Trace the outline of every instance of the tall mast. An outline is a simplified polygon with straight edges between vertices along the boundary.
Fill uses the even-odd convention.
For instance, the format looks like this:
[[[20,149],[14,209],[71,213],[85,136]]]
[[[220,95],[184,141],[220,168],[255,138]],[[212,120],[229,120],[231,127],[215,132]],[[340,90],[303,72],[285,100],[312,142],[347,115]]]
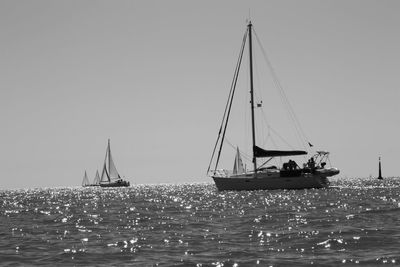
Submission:
[[[253,72],[252,51],[252,25],[251,20],[248,25],[249,39],[249,49],[250,69],[250,86],[251,102],[250,100],[251,108],[252,129],[252,136],[253,152],[253,156],[254,172],[254,176],[256,176],[257,164],[255,155],[254,151],[256,146],[255,127],[254,108],[254,102],[253,81]]]

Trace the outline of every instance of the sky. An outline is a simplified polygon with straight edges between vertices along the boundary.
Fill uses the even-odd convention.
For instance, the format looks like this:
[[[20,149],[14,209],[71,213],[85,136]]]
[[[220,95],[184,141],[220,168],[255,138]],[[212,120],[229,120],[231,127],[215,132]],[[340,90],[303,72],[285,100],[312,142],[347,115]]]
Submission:
[[[0,118],[1,124],[0,147],[1,189],[80,186],[85,169],[91,179],[102,166],[109,137],[114,160],[119,173],[133,184],[212,182],[206,172],[223,113],[247,20],[250,18],[300,123],[310,142],[318,149],[331,151],[331,164],[342,171],[337,178],[374,177],[378,174],[378,156],[382,157],[383,176],[400,176],[397,166],[400,152],[400,107],[400,66],[399,1],[344,0],[328,1],[307,0],[245,1],[120,1],[58,1],[46,0],[28,1],[0,0]],[[276,104],[268,104],[268,87],[262,94],[265,109]],[[233,168],[234,150],[223,163]],[[284,118],[273,108],[268,117]]]

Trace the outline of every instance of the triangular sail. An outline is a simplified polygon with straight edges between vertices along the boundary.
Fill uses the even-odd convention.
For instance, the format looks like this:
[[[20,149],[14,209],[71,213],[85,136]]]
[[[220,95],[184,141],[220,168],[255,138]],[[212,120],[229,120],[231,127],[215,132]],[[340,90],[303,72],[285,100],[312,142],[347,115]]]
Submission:
[[[89,181],[86,170],[84,176],[82,183],[82,186],[86,186],[89,185]]]
[[[110,140],[108,140],[108,144],[102,172],[101,179],[100,181],[103,182],[111,182],[111,180],[121,179],[120,178],[120,176],[116,168],[111,155]]]
[[[108,146],[109,168],[109,175],[110,179],[119,179],[120,177],[118,172],[116,168],[111,155],[110,142],[109,140]]]
[[[242,174],[245,172],[244,169],[243,163],[241,158],[239,148],[237,148],[237,153],[236,153],[234,165],[233,170],[233,175]]]
[[[94,186],[95,185],[98,185],[100,182],[100,178],[98,170],[97,169],[95,177],[93,181]]]
[[[106,162],[104,162],[102,173],[101,178],[101,182],[110,182],[110,180],[107,170],[106,166]]]

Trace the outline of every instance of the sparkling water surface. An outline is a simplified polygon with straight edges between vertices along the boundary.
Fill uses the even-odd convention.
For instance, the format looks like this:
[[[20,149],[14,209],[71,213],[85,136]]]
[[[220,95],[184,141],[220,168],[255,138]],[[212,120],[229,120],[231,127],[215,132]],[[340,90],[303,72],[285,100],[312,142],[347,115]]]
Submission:
[[[213,184],[135,185],[129,188],[68,188],[13,190],[0,190],[0,264],[5,266],[24,265],[73,266],[77,265],[114,266],[134,265],[139,266],[257,266],[348,265],[400,265],[400,177],[380,181],[373,179],[338,179],[333,181],[331,189],[218,192]]]

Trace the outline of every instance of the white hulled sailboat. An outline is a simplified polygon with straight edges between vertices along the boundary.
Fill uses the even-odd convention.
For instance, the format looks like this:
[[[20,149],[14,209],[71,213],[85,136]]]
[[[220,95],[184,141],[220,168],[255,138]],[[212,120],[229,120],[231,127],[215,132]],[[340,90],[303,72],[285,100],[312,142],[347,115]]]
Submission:
[[[108,140],[108,144],[106,152],[105,160],[104,161],[100,184],[101,187],[126,187],[131,186],[129,182],[122,179],[119,174],[116,168],[111,155],[110,140],[109,138]]]
[[[300,167],[292,160],[283,164],[281,168],[274,166],[265,166],[272,158],[305,155],[308,153],[302,150],[267,150],[262,148],[257,145],[254,109],[262,104],[255,105],[253,85],[252,33],[252,23],[249,22],[244,36],[239,58],[231,88],[217,140],[213,151],[208,170],[212,177],[218,190],[255,190],[278,189],[290,189],[323,188],[329,186],[329,182],[328,177],[338,174],[339,170],[335,168],[326,168],[326,161],[328,161],[329,152],[317,151],[308,161],[308,163]],[[246,43],[248,38],[249,54],[250,86],[250,103],[251,111],[252,159],[253,169],[249,171],[245,170],[238,149],[237,150],[233,171],[230,171],[217,169],[224,141],[234,94],[243,54]],[[213,162],[216,149],[219,144],[219,149],[218,156],[215,161],[215,166],[214,171],[210,169]],[[261,164],[257,164],[259,159],[267,159]]]

